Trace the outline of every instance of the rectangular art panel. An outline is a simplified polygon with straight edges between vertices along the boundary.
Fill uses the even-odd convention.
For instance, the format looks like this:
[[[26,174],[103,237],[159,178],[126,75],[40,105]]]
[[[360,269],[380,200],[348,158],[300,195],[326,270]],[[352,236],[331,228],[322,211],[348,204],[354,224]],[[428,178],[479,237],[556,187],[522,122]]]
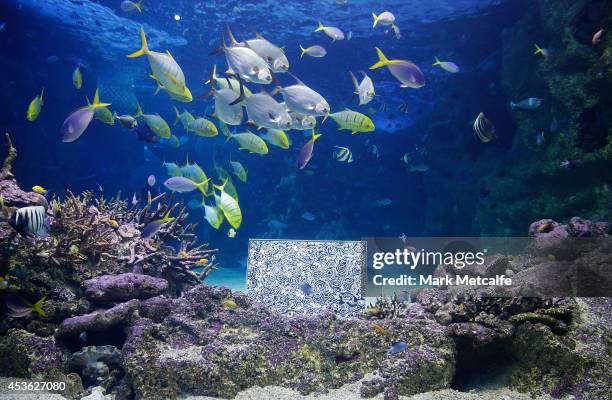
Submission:
[[[251,239],[249,243],[249,250],[247,272],[247,293],[252,300],[263,304],[271,309],[287,315],[313,315],[328,310],[343,316],[353,316],[361,312],[365,306],[365,301],[362,296],[362,277],[366,266],[367,246],[366,241],[272,240]]]

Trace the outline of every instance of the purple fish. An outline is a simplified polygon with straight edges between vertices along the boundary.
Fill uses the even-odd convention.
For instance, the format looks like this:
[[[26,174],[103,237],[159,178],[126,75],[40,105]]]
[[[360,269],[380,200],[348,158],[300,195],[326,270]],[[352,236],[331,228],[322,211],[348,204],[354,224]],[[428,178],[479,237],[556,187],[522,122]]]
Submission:
[[[187,178],[180,176],[168,178],[164,183],[164,187],[165,185],[169,190],[174,191],[181,193],[190,192],[199,188],[204,194],[208,185],[208,179],[198,184]]]
[[[385,66],[387,67],[393,76],[401,82],[401,87],[418,88],[425,86],[425,79],[421,70],[412,62],[404,60],[390,60],[384,55],[380,49],[376,48],[379,59],[380,60],[369,68],[372,69],[376,69]]]
[[[303,169],[308,163],[312,157],[314,147],[314,143],[322,134],[315,134],[314,128],[312,132],[312,137],[301,149],[299,153],[297,163],[298,169]]]
[[[85,131],[92,120],[96,109],[104,107],[108,107],[111,103],[100,103],[99,98],[99,91],[96,90],[93,103],[85,107],[80,108],[71,113],[64,121],[60,131],[63,142],[72,142],[78,139]]]

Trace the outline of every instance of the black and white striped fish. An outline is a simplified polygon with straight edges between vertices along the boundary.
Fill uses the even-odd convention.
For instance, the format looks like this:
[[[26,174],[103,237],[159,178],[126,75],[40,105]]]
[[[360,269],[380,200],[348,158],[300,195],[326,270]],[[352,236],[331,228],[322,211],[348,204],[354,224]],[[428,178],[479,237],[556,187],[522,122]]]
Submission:
[[[333,146],[338,149],[333,152],[333,156],[336,161],[349,163],[353,162],[353,157],[351,152],[348,148],[339,146]]]
[[[29,206],[17,209],[12,215],[9,222],[14,229],[20,234],[25,237],[37,236],[42,237],[48,236],[47,230],[48,230],[50,224],[47,216],[45,207],[41,206]]]

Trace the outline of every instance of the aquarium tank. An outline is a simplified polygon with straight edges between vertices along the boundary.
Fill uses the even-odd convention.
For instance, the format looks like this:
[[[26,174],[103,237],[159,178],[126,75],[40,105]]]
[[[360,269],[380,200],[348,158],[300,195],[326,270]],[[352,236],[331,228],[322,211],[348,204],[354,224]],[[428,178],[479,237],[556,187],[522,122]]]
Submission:
[[[611,400],[612,271],[612,0],[1,0],[0,5],[0,162],[0,399],[132,400],[193,399],[285,400],[302,399],[518,400],[537,399]]]

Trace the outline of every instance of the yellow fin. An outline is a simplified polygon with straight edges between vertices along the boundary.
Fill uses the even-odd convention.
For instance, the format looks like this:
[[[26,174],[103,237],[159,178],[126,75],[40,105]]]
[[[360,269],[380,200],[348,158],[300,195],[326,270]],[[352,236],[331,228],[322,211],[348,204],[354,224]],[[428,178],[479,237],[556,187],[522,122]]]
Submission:
[[[386,57],[382,51],[377,47],[376,48],[377,54],[379,58],[379,61],[370,67],[369,69],[376,69],[387,65],[391,63],[390,62]]]
[[[147,53],[149,51],[148,49],[146,37],[143,27],[140,28],[141,44],[141,48],[138,50],[128,55],[127,57],[132,58],[138,57],[143,55]]]

